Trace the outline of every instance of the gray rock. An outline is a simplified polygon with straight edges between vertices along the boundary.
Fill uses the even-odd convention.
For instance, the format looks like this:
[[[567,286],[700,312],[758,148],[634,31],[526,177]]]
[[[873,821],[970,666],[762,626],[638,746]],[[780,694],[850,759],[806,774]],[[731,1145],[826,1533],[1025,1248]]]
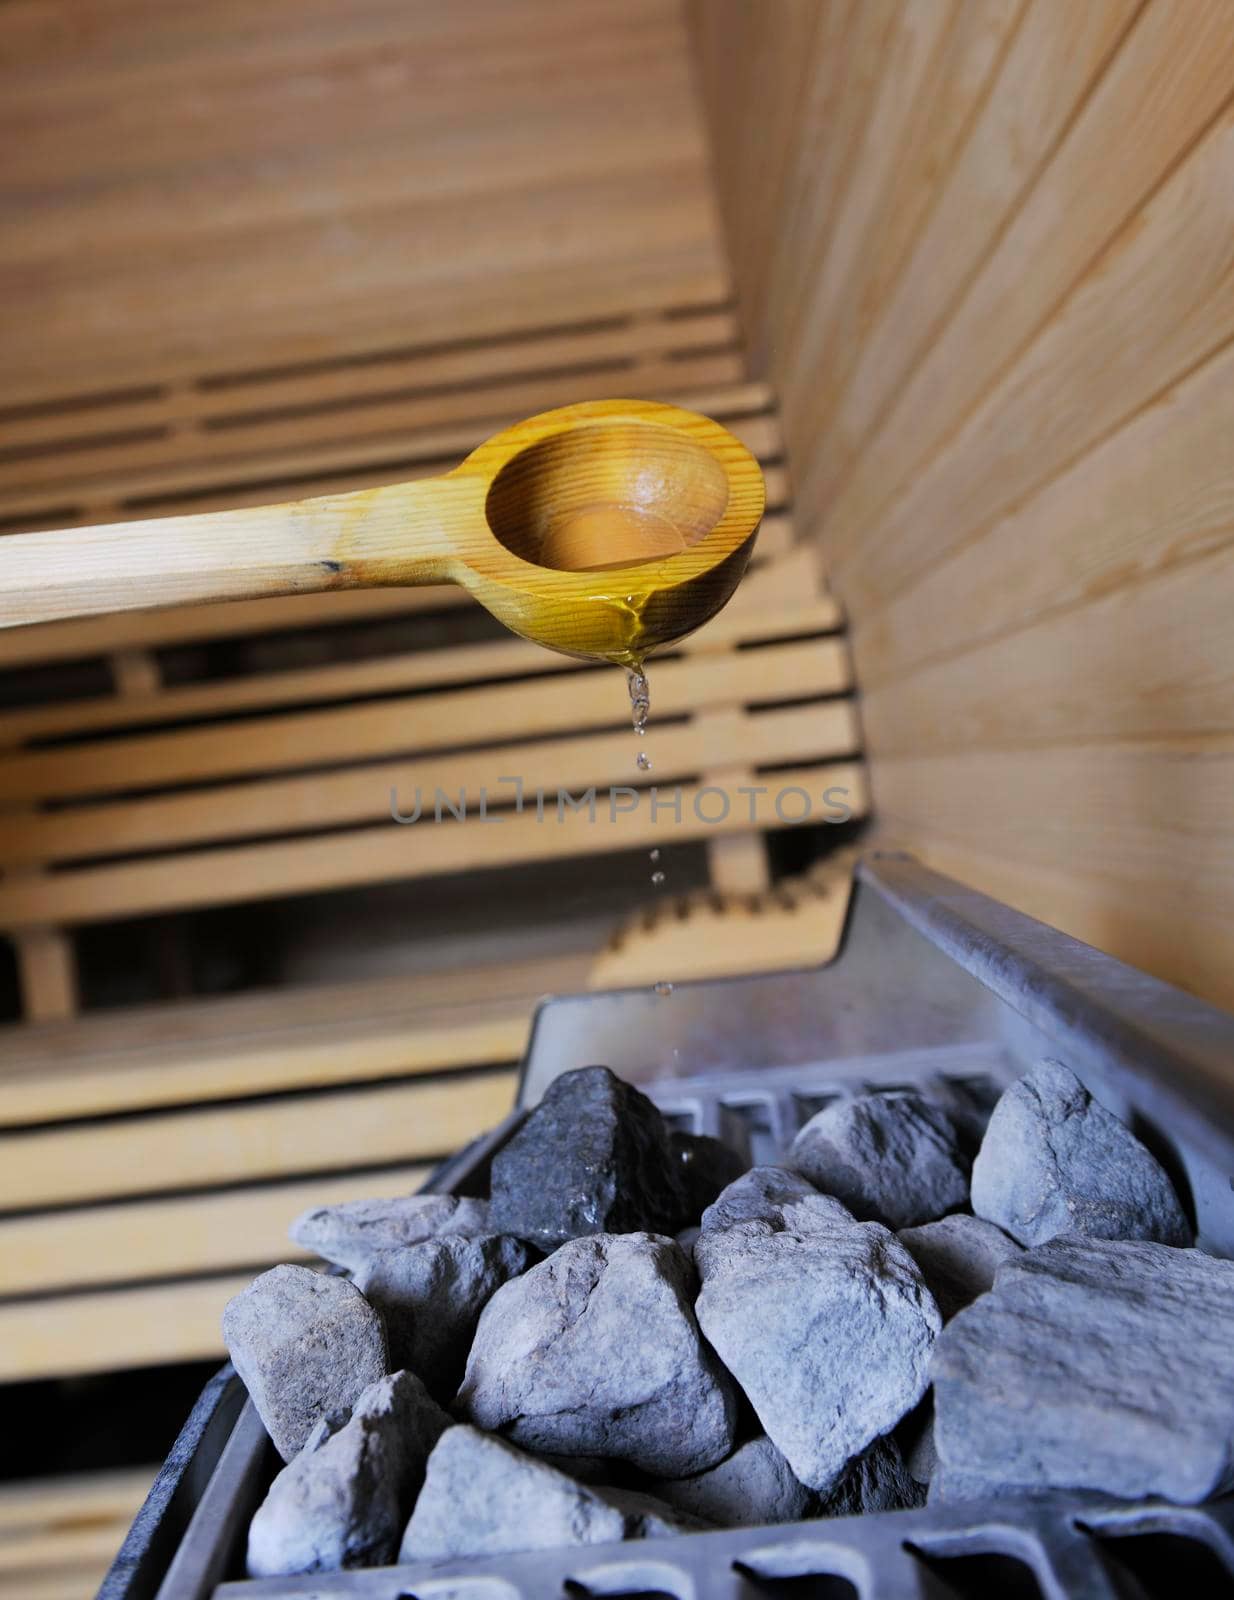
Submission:
[[[996,1270],[1002,1263],[1019,1255],[1022,1248],[994,1224],[966,1214],[955,1214],[915,1228],[900,1230],[898,1237],[917,1263],[946,1320],[993,1286]]]
[[[934,1438],[933,1396],[931,1391],[912,1414],[906,1417],[897,1429],[895,1435],[904,1463],[915,1482],[923,1486],[931,1483],[937,1473],[938,1461]]]
[[[821,1199],[817,1190],[797,1173],[778,1167],[754,1167],[729,1185],[702,1214],[701,1231],[714,1233],[731,1226],[750,1221],[766,1222],[778,1227],[782,1224],[784,1207],[804,1198]]]
[[[427,1476],[402,1541],[399,1559],[406,1562],[501,1554],[574,1545],[593,1545],[679,1532],[699,1525],[646,1496],[626,1490],[599,1490],[584,1486],[504,1441],[465,1425],[447,1431],[429,1458]]]
[[[441,1398],[452,1397],[461,1378],[480,1311],[499,1286],[525,1270],[537,1254],[525,1242],[508,1236],[490,1235],[472,1238],[446,1235],[399,1249],[384,1250],[371,1258],[356,1276],[356,1285],[385,1320],[392,1365],[415,1371],[433,1394]]]
[[[1046,1060],[1005,1091],[994,1110],[973,1170],[972,1201],[974,1211],[1030,1247],[1066,1232],[1107,1239],[1145,1239],[1180,1246],[1191,1243],[1192,1233],[1169,1179],[1154,1157],[1117,1118],[1094,1100],[1072,1071],[1061,1063]]]
[[[822,1499],[815,1514],[822,1517],[850,1516],[918,1507],[926,1503],[926,1488],[913,1478],[894,1438],[886,1435],[876,1440],[848,1465],[838,1481]]]
[[[595,1491],[619,1510],[626,1519],[625,1539],[648,1539],[711,1530],[715,1524],[673,1506],[650,1494],[625,1487],[602,1485]]]
[[[705,1336],[749,1398],[768,1436],[786,1457],[796,1477],[809,1487],[829,1491],[850,1461],[915,1406],[926,1389],[928,1362],[942,1318],[911,1256],[889,1231],[877,1223],[857,1223],[835,1202],[815,1194],[784,1205],[781,1228],[755,1220],[712,1231],[706,1224],[694,1251],[704,1284],[695,1309]]]
[[[966,1479],[1043,1488],[1090,1488],[1133,1499],[1153,1494],[1194,1504],[1234,1484],[1234,1263],[1149,1242],[1100,1240],[1061,1237],[999,1268],[994,1289],[955,1317],[941,1336],[933,1362],[936,1444],[949,1495]]]
[[[812,1117],[799,1132],[790,1149],[788,1164],[821,1191],[838,1199],[860,1220],[876,1220],[896,1230],[932,1220],[968,1202],[969,1163],[955,1125],[946,1111],[913,1091],[889,1091],[836,1100]]]
[[[794,1476],[786,1459],[765,1434],[746,1442],[717,1466],[691,1477],[656,1482],[652,1486],[654,1493],[672,1506],[722,1527],[741,1527],[798,1521],[811,1515],[816,1496]]]
[[[692,1221],[699,1219],[704,1209],[711,1205],[723,1189],[747,1171],[749,1164],[717,1138],[674,1130],[670,1135],[670,1148],[678,1164],[679,1175],[685,1196],[685,1215]]]
[[[562,1474],[579,1482],[596,1485],[608,1483],[613,1474],[613,1462],[600,1457],[537,1451],[536,1457]]]
[[[380,1318],[358,1290],[345,1279],[293,1265],[281,1265],[263,1274],[225,1306],[222,1333],[231,1358],[280,1454],[287,1462],[300,1451],[318,1420],[348,1411],[365,1390],[388,1372],[386,1336]]]
[[[249,1577],[270,1577],[386,1564],[394,1560],[407,1518],[422,1483],[427,1457],[450,1422],[413,1374],[401,1371],[368,1386],[349,1415],[318,1423],[301,1452],[277,1476],[250,1524],[247,1563]]]
[[[657,1108],[646,1096],[599,1065],[568,1072],[555,1079],[521,1128],[492,1159],[490,1211],[491,1231],[519,1235],[549,1250],[565,1240],[588,1235],[648,1230],[669,1235],[693,1219],[688,1213],[679,1162],[670,1148],[668,1130]]]
[[[313,1208],[300,1215],[289,1229],[292,1240],[324,1259],[354,1272],[360,1270],[375,1253],[413,1244],[444,1234],[472,1237],[493,1231],[488,1225],[488,1201],[435,1193],[411,1196],[363,1200]]]
[[[457,1403],[463,1415],[482,1428],[506,1433],[516,1443],[536,1451],[590,1455],[625,1461],[659,1477],[685,1476],[714,1464],[732,1449],[736,1400],[725,1373],[701,1339],[691,1304],[696,1278],[682,1251],[672,1240],[644,1233],[592,1236],[568,1242],[543,1262],[499,1288],[481,1314]]]

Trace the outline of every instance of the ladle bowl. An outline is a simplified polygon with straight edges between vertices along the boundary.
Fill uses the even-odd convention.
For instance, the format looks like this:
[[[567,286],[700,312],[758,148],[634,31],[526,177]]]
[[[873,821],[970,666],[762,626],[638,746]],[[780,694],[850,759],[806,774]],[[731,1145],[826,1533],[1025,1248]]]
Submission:
[[[758,462],[728,430],[702,415],[657,402],[611,400],[578,404],[543,413],[496,434],[443,476],[265,507],[0,537],[0,627],[139,608],[369,586],[461,585],[513,632],[559,652],[631,665],[698,628],[723,608],[746,568],[763,511],[764,485]]]

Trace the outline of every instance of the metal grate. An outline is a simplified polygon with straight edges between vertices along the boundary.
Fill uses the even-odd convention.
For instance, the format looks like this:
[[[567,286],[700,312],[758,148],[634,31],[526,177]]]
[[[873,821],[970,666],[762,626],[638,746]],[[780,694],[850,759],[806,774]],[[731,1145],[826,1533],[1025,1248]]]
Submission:
[[[558,1072],[597,1059],[644,1086],[679,1126],[781,1148],[823,1099],[872,1087],[914,1085],[979,1111],[1006,1082],[1043,1053],[1060,1054],[1109,1105],[1168,1148],[1206,1248],[1234,1255],[1234,1094],[1213,1068],[1234,1059],[1234,1022],[1202,1004],[899,857],[863,863],[843,949],[831,968],[679,988],[668,1001],[637,991],[560,999],[541,1007],[523,1073],[520,1105],[531,1106]],[[1157,1600],[1157,1596],[1234,1592],[1234,1496],[1193,1508],[1153,1500],[1129,1505],[1098,1494],[1053,1493],[605,1547],[261,1581],[234,1579],[248,1521],[274,1466],[261,1423],[247,1404],[224,1449],[188,1451],[197,1472],[212,1471],[160,1590],[157,1575],[134,1578],[186,1475],[170,1471],[155,1489],[102,1592],[104,1600],[434,1600],[563,1600],[591,1596],[645,1600],[752,1600],[762,1596],[825,1600],[1019,1600]],[[482,1193],[489,1159],[524,1114],[518,1113],[436,1174],[431,1188]],[[184,1433],[190,1441],[209,1432],[201,1408],[235,1403],[240,1383],[204,1397]],[[662,1068],[676,1053],[708,1069],[691,1079],[665,1080]]]

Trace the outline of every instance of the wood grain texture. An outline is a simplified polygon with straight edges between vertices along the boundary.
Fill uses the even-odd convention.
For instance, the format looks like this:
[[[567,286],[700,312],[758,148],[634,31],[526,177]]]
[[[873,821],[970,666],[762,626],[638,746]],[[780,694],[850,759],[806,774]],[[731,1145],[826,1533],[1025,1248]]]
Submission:
[[[679,10],[672,0],[582,0],[564,10],[553,0],[429,0],[412,8],[382,0],[346,5],[218,0],[173,16],[154,0],[120,0],[85,18],[49,0],[30,0],[0,18],[0,145],[6,152],[7,192],[38,224],[6,230],[0,248],[1,341],[6,349],[6,404],[428,343],[605,316],[616,307],[679,305],[724,292],[724,273],[705,180],[705,160]]]
[[[867,82],[870,54],[846,5],[824,3],[811,38],[830,38],[831,63],[789,72],[785,53],[795,32],[767,8],[723,0],[695,9],[710,120],[757,117],[751,63],[722,46],[729,25],[780,31],[761,59],[779,61],[795,117],[777,122],[780,148],[760,161],[808,190],[831,221],[803,260],[798,220],[781,214],[765,243],[773,265],[752,273],[735,251],[741,301],[765,375],[781,388],[799,525],[815,542],[849,620],[878,835],[1070,932],[1224,1005],[1234,1006],[1229,928],[1234,922],[1228,755],[1234,732],[1234,411],[1234,110],[1234,36],[1223,0],[1130,0],[1073,7],[1037,0],[1002,18],[997,38],[963,45],[955,18],[910,96],[878,129],[898,129],[899,162],[868,138],[856,141],[840,199],[832,176],[811,166],[821,138],[806,109],[820,104],[838,142],[866,105],[889,102],[893,57],[880,57],[878,85]],[[754,214],[750,182],[730,171],[718,136],[718,190],[734,239]],[[833,291],[865,238],[895,241],[857,290]],[[855,237],[837,237],[845,199],[874,187]],[[938,128],[939,167],[925,173],[919,145]],[[916,172],[916,206],[906,205],[906,174]]]
[[[0,1135],[5,1174],[0,1180],[0,1212],[265,1179],[288,1179],[298,1174],[445,1157],[501,1120],[512,1107],[516,1074],[508,1070],[453,1075],[420,1081],[346,1089],[326,1098],[311,1093],[217,1107],[195,1108]]]
[[[720,611],[744,573],[766,500],[758,461],[734,435],[710,418],[656,401],[586,401],[540,414],[487,439],[449,472],[413,482],[254,508],[9,535],[0,541],[0,626],[33,624],[123,610],[361,587],[415,587],[458,583],[517,634],[568,654],[638,664],[653,650],[676,642]]]

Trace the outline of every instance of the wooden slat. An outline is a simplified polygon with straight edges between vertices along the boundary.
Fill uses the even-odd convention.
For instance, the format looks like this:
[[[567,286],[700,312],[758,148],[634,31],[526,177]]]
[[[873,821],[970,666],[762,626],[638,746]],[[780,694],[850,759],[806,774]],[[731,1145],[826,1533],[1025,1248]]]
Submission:
[[[868,612],[907,585],[942,554],[986,526],[1165,391],[1234,335],[1234,298],[1229,294],[1230,169],[1234,156],[1234,114],[1227,114],[1129,226],[1123,238],[1080,284],[1051,322],[951,441],[874,529],[866,528],[860,568],[836,561],[837,583],[854,608]],[[1179,309],[1174,317],[1161,317],[1160,308],[1168,296]]]
[[[751,800],[752,810],[742,810],[743,796],[731,795],[727,817],[712,824],[694,814],[698,785],[681,785],[683,822],[651,818],[651,804],[641,800],[635,810],[612,813],[601,799],[594,824],[585,811],[565,811],[560,821],[551,815],[538,823],[533,805],[497,826],[426,820],[415,826],[394,827],[392,823],[319,838],[216,849],[191,856],[56,872],[34,887],[17,882],[0,885],[0,925],[15,927],[49,921],[70,924],[209,905],[214,906],[365,884],[716,837],[728,832],[836,819],[821,794],[828,789],[847,790],[854,815],[864,814],[864,778],[860,766],[844,762],[775,773],[772,788],[777,794],[792,785],[808,789],[812,806],[799,817],[780,816],[770,795]],[[788,811],[799,802],[783,802]]]
[[[909,253],[928,220],[973,123],[987,105],[994,79],[1026,9],[1027,0],[997,0],[979,5],[959,4],[950,11],[946,32],[926,61],[928,42],[901,27],[897,62],[888,58],[879,91],[884,110],[876,111],[870,132],[878,137],[863,147],[858,175],[864,223],[838,218],[823,263],[824,276],[802,312],[802,346],[785,378],[782,400],[798,420],[799,433],[808,418],[816,444],[801,465],[804,472],[846,446],[834,419],[837,406],[857,368],[863,365],[872,331],[897,285]],[[915,7],[905,7],[904,20],[918,21]],[[936,284],[918,286],[918,295],[936,292]]]
[[[397,448],[405,434],[427,426],[480,417],[522,416],[589,399],[606,398],[630,386],[651,397],[683,386],[702,387],[739,381],[744,374],[744,358],[736,350],[631,367],[615,362],[601,369],[491,384],[478,397],[468,388],[398,401],[380,402],[285,417],[254,418],[241,427],[214,427],[151,437],[135,433],[128,443],[79,441],[70,452],[37,452],[7,460],[0,453],[0,497],[19,496],[51,487],[59,498],[71,497],[76,479],[103,472],[128,476],[169,461],[180,470],[192,469],[198,484],[229,481],[239,457],[251,461],[288,448],[304,449],[319,443],[334,446],[351,437],[370,442],[380,439]]]
[[[354,1167],[358,1161],[386,1165],[449,1154],[505,1116],[512,1104],[517,1074],[502,1070],[379,1087],[341,1090],[327,1095],[304,1094],[215,1108],[200,1108],[0,1135],[0,1210],[26,1209],[204,1186],[212,1187]]]
[[[7,1296],[250,1268],[258,1270],[281,1261],[310,1261],[313,1256],[288,1238],[288,1225],[310,1206],[413,1193],[428,1174],[429,1167],[408,1165],[355,1175],[315,1176],[310,1180],[227,1190],[184,1198],[97,1205],[0,1222],[0,1280]]]
[[[380,403],[388,397],[468,385],[471,415],[483,414],[488,387],[499,388],[502,378],[534,383],[542,373],[585,372],[591,364],[632,368],[654,356],[680,358],[701,350],[712,352],[738,344],[736,321],[732,311],[701,308],[696,314],[679,317],[612,318],[598,326],[547,330],[502,340],[474,341],[411,352],[361,356],[352,362],[303,369],[291,375],[253,376],[235,383],[180,385],[153,395],[63,410],[38,410],[3,421],[3,450],[13,458],[34,445],[58,446],[135,429],[205,422],[229,423],[277,412],[292,415],[312,409]],[[683,366],[677,383],[690,383],[688,366]],[[432,411],[434,426],[443,420],[440,410]],[[342,435],[335,429],[329,436],[332,443]],[[72,473],[71,457],[63,465]]]
[[[910,841],[932,864],[1128,962],[1229,1009],[1234,1007],[1234,943],[1229,908],[1234,901],[1234,845],[1229,798],[1234,777],[1234,739],[1228,733],[1200,743],[1129,743],[967,752],[880,760],[874,771],[875,797],[888,839]]]
[[[855,640],[857,671],[864,690],[905,678],[912,687],[916,667],[934,657],[955,657],[979,642],[1017,633],[1046,617],[1087,603],[1191,561],[1192,601],[1207,611],[1203,575],[1209,564],[1196,559],[1229,545],[1234,526],[1234,351],[1226,350],[977,540],[960,548],[862,626]],[[1091,712],[1099,715],[1105,696],[1127,691],[1138,677],[1129,654],[1124,654],[1117,682],[1089,682],[1084,686]],[[1169,644],[1166,657],[1210,647],[1223,628],[1201,635],[1184,611],[1177,611],[1180,632]],[[1128,635],[1127,648],[1151,668],[1155,658]],[[1195,687],[1214,679],[1201,667]]]
[[[107,741],[0,757],[0,798],[11,800],[68,796],[317,766],[405,751],[461,746],[516,733],[521,738],[622,722],[624,685],[618,673],[585,673],[567,677],[444,691],[429,697],[396,698],[349,708],[283,714],[221,727],[138,735],[119,742]],[[664,662],[653,673],[654,710],[661,715],[684,715],[708,706],[842,692],[850,684],[846,652],[839,640],[820,639],[724,655],[702,655]]]
[[[157,1468],[150,1466],[9,1482],[0,1486],[0,1531],[7,1535],[32,1529],[110,1521],[126,1526],[145,1498]]]
[[[998,75],[882,313],[864,333],[859,360],[827,432],[805,453],[812,413],[787,415],[791,441],[800,458],[801,498],[811,517],[826,508],[832,549],[847,548],[850,530],[866,526],[920,457],[913,446],[919,434],[942,437],[929,387],[922,402],[922,378],[912,378],[913,414],[905,403],[905,388],[1006,227],[1032,189],[1141,6],[1141,0],[1095,0],[1081,6],[1060,6],[1041,0],[1031,0]],[[877,427],[878,437],[842,491],[840,481]],[[964,353],[963,373],[986,361],[985,351],[969,347]],[[1047,180],[1039,192],[1047,204],[1053,192]]]
[[[38,223],[10,230],[0,248],[8,404],[197,376],[206,362],[220,373],[350,355],[379,341],[410,346],[722,298],[726,289],[681,18],[669,0],[581,0],[564,14],[554,0],[474,0],[463,8],[438,0],[412,7],[362,0],[339,11],[275,0],[255,12],[223,0],[171,25],[148,0],[112,8],[50,69],[41,58],[60,18],[51,0],[35,0],[4,18],[4,136],[13,187]]]
[[[103,521],[162,514],[166,510],[216,509],[405,480],[448,469],[486,437],[520,418],[510,414],[491,414],[444,426],[426,427],[395,439],[353,439],[279,451],[237,452],[203,484],[201,470],[193,464],[166,463],[149,469],[77,475],[72,497],[95,509],[93,520]],[[723,420],[740,437],[772,403],[766,384],[743,382],[700,388],[682,384],[662,398]],[[66,496],[51,489],[7,493],[3,503],[6,519],[46,518],[48,510],[65,506]]]
[[[804,391],[816,385],[819,351],[828,350],[828,368],[843,372],[861,331],[854,323],[854,298],[880,252],[880,209],[889,200],[894,172],[922,146],[924,130],[918,104],[939,69],[939,55],[955,16],[954,0],[917,0],[913,5],[896,7],[857,160],[830,221],[826,247],[817,258],[818,268],[792,326],[798,353],[792,368],[784,374],[781,400],[791,411],[805,399]],[[826,415],[825,398],[813,393],[809,402]]]
[[[835,507],[833,561],[855,606],[870,610],[894,587],[903,587],[927,564],[917,546],[921,517],[933,518],[929,560],[1009,508],[1216,349],[1234,330],[1228,287],[1229,169],[1234,132],[1228,115],[1153,195],[1229,95],[1234,59],[1227,7],[1217,0],[1190,8],[1185,40],[1165,49],[1174,36],[1171,7],[1150,8],[1061,149],[1036,206],[1026,206],[913,383],[904,390],[882,438],[894,441],[894,470],[886,441],[861,468],[881,473],[880,502],[887,507],[889,475],[909,488],[884,515],[854,523],[844,499]],[[1006,369],[1069,289],[1069,297],[1014,365]],[[858,525],[862,550],[860,579],[848,577]],[[1167,296],[1181,309],[1175,318],[1158,314]],[[886,571],[888,545],[894,545],[894,579]],[[1134,153],[1128,148],[1127,127],[1138,130]],[[1081,206],[1088,222],[1082,228],[1071,216]],[[915,409],[929,395],[928,419]],[[1102,193],[1100,209],[1082,199]],[[1026,286],[1023,265],[1035,263]]]
[[[70,1025],[12,1026],[0,1031],[0,1124],[7,1126],[369,1080],[471,1066],[504,1065],[522,1057],[535,1004],[550,991],[573,991],[584,984],[590,958],[584,949],[575,955],[544,957],[345,984],[167,1003],[88,1015]]]
[[[145,1365],[222,1358],[221,1316],[226,1301],[249,1285],[251,1273],[169,1284],[0,1303],[0,1382],[114,1370]]]
[[[511,763],[512,749],[503,745],[458,754],[366,765],[356,770],[212,788],[204,792],[13,816],[0,837],[0,866],[31,861],[49,862],[126,854],[152,854],[165,849],[220,840],[287,834],[389,818],[395,793],[402,811],[410,809],[417,789],[431,813],[438,790],[451,797],[489,795],[493,806],[513,801],[514,790],[496,779]],[[707,714],[663,734],[652,773],[631,770],[631,734],[623,732],[519,744],[516,764],[529,786],[541,785],[548,791],[626,784],[639,788],[705,771],[711,783],[739,751],[747,763],[771,763],[852,755],[861,742],[852,702],[838,700],[756,715],[732,712],[722,724]]]
[[[179,721],[200,716],[350,698],[402,688],[423,688],[579,670],[580,663],[519,639],[504,637],[500,640],[280,671],[162,689],[141,697],[94,696],[87,700],[59,701],[0,714],[0,748],[17,745],[39,736]],[[756,563],[728,606],[685,644],[690,653],[755,640],[832,630],[840,625],[839,607],[829,595],[807,601],[815,561],[807,549],[781,555],[782,571],[763,575],[764,562]],[[785,518],[773,517],[759,535],[760,546],[766,541],[768,555],[790,549],[790,529]],[[789,599],[772,610],[766,602],[773,594]]]
[[[1213,670],[1212,643],[1234,619],[1234,551],[1229,544],[1209,557],[1036,624],[1029,650],[1019,632],[985,643],[945,661],[922,666],[905,679],[863,697],[863,724],[880,757],[937,751],[1135,738],[1188,739],[1224,728],[1231,689],[1227,673]]]

